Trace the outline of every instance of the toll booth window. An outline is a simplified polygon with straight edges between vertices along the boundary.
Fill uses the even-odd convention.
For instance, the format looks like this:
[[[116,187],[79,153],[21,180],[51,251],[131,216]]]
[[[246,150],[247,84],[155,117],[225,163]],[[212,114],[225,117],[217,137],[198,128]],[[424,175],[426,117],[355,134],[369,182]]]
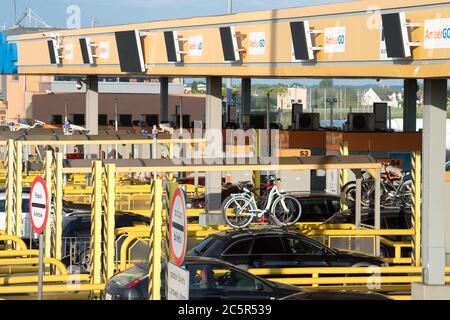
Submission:
[[[58,125],[62,125],[63,124],[62,121],[62,115],[53,115],[52,118],[52,124]]]
[[[256,239],[252,250],[252,254],[283,254],[284,252],[283,246],[280,237],[262,237],[264,238],[260,238]]]
[[[224,268],[219,266],[211,268],[212,275],[213,281],[213,286],[217,289],[223,290],[244,291],[254,291],[256,288],[256,280],[253,278],[245,274],[232,269]]]
[[[131,127],[132,125],[132,115],[130,114],[120,114],[119,117],[119,122],[120,126],[127,127]]]
[[[105,126],[109,125],[108,124],[108,118],[107,114],[99,114],[98,117],[98,125]]]
[[[248,255],[250,250],[251,244],[253,240],[243,240],[235,243],[230,246],[229,248],[225,250],[223,255]]]
[[[6,213],[5,206],[5,200],[0,200],[0,212],[4,213],[5,211]]]
[[[310,241],[304,239],[298,238],[285,237],[285,243],[287,251],[290,254],[299,254],[316,255],[323,254],[324,251],[323,248],[316,244]]]
[[[155,114],[151,114],[149,115],[145,115],[145,124],[147,127],[151,127],[159,124],[159,115]]]
[[[73,114],[73,124],[76,125],[84,126],[85,124],[85,115],[83,114]]]

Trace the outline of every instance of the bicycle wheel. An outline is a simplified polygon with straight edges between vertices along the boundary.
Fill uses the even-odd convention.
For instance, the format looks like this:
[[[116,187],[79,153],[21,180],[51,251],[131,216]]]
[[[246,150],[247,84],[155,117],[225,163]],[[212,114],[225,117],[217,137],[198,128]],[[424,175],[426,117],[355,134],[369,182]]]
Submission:
[[[353,181],[351,181],[347,183],[341,188],[341,201],[345,206],[349,207],[353,207],[355,200],[354,195],[355,197],[355,191],[356,183]]]
[[[400,192],[399,190],[401,202],[407,207],[411,207],[412,203],[412,180],[407,180],[400,188]]]
[[[226,198],[222,207],[224,218],[228,225],[236,229],[240,229],[244,228],[250,224],[253,218],[253,213],[256,209],[251,201],[247,197],[241,196],[230,196]]]
[[[299,201],[295,197],[287,195],[285,197],[284,195],[277,198],[274,202],[272,206],[271,215],[277,225],[287,227],[294,225],[300,218],[302,211],[301,205]]]

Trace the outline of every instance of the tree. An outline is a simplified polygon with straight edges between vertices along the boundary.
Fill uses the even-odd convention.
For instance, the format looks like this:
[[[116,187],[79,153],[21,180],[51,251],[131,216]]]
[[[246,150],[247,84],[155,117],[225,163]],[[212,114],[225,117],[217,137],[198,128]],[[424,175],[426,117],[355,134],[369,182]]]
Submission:
[[[198,83],[197,81],[193,81],[191,85],[191,93],[198,93]]]
[[[332,88],[333,86],[333,80],[331,79],[324,79],[320,81],[319,86],[322,88]]]

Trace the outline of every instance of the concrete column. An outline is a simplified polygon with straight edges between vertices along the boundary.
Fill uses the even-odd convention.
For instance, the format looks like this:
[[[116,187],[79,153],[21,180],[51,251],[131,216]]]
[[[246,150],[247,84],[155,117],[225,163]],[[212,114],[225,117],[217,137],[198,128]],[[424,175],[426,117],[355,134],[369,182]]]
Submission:
[[[423,253],[422,264],[424,272],[424,283],[413,286],[412,294],[414,298],[428,299],[432,298],[432,292],[436,292],[436,290],[429,290],[430,286],[437,287],[435,286],[445,287],[441,292],[448,300],[450,297],[450,288],[445,286],[445,198],[442,193],[445,188],[444,174],[446,130],[447,88],[447,81],[444,79],[427,79],[424,84],[424,99],[423,162],[422,237],[422,247]]]
[[[243,128],[244,122],[248,127],[250,123],[251,103],[251,78],[242,78],[241,91],[241,128]]]
[[[403,132],[416,132],[417,130],[416,126],[417,112],[417,92],[419,88],[418,86],[417,79],[404,79],[404,91],[403,126]]]
[[[98,135],[98,114],[99,106],[98,83],[98,76],[88,76],[86,82],[86,110],[85,114],[86,124],[86,129],[90,131],[88,131],[88,135]],[[85,158],[98,158],[98,146],[90,145],[85,147]]]
[[[166,77],[162,77],[164,78],[160,78],[160,123],[165,123],[169,122],[169,79]]]
[[[206,140],[206,158],[210,159],[223,157],[222,119],[222,77],[208,77],[207,82],[206,111],[206,131],[205,136]],[[221,207],[222,172],[207,172],[205,175],[205,182],[207,202],[206,205],[206,214],[200,216],[199,223],[202,225],[215,225],[224,224],[224,220],[222,216]]]

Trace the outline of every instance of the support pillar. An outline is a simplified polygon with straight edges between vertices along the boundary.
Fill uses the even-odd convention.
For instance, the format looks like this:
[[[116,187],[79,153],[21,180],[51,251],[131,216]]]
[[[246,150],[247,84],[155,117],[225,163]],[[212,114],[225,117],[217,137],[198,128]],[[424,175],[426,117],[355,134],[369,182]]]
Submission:
[[[404,79],[404,91],[403,126],[403,132],[416,132],[417,130],[416,126],[417,112],[417,92],[419,88],[417,83],[417,79]]]
[[[242,78],[241,91],[241,128],[248,128],[250,124],[251,104],[251,78]]]
[[[163,77],[161,78],[160,79],[160,123],[168,123],[169,121],[169,80],[167,77]]]
[[[413,299],[431,299],[435,298],[450,299],[450,286],[445,287],[445,198],[442,193],[445,188],[445,171],[444,167],[446,150],[445,146],[446,136],[447,85],[447,81],[443,79],[426,79],[424,84],[423,155],[423,194],[422,205],[423,211],[422,216],[423,284],[413,284],[412,293]]]
[[[98,82],[98,76],[88,76],[86,82],[86,113],[85,111],[86,119],[86,129],[90,131],[88,131],[88,135],[98,135],[98,115],[99,105]],[[98,147],[94,145],[88,145],[85,149],[85,158],[91,159],[98,158]]]
[[[206,113],[206,131],[205,135],[206,141],[206,158],[210,161],[215,158],[223,158],[222,116],[222,77],[208,77],[207,82]],[[224,224],[224,220],[222,216],[221,207],[222,172],[207,172],[205,175],[206,199],[206,214],[200,215],[199,222],[202,225],[217,225]]]

